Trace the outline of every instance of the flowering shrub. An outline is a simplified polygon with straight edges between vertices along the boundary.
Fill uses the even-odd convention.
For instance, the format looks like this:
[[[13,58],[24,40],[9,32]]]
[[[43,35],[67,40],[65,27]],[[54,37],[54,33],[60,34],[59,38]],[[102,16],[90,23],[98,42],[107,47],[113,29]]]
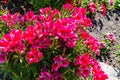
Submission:
[[[10,13],[0,16],[1,24],[7,25],[3,27],[10,29],[7,31],[9,32],[3,32],[6,33],[2,35],[0,41],[0,62],[3,66],[2,69],[4,72],[5,76],[9,76],[11,79],[22,80],[37,80],[35,79],[42,80],[73,80],[84,79],[105,80],[108,78],[106,74],[102,71],[99,64],[95,58],[94,59],[94,55],[99,55],[100,53],[100,44],[98,40],[90,35],[91,34],[87,33],[85,29],[91,26],[92,25],[91,20],[87,17],[86,16],[86,9],[81,7],[74,7],[69,4],[67,4],[63,6],[62,11],[58,11],[57,9],[52,9],[51,7],[43,8],[40,9],[40,14],[35,15],[33,11],[30,11],[24,15],[23,16],[18,13],[14,14],[10,14]]]

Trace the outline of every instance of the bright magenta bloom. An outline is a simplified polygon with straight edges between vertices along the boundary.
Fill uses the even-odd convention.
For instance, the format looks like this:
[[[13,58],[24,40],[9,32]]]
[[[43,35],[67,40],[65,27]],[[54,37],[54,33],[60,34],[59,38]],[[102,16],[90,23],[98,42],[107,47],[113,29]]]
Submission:
[[[88,6],[90,10],[90,12],[96,13],[95,12],[97,11],[97,7],[95,3],[93,2],[91,2]]]
[[[10,27],[15,25],[15,23],[18,23],[18,17],[21,15],[19,13],[11,14],[7,13],[9,14],[6,14],[0,17],[2,21],[6,22],[7,26],[11,26]]]
[[[104,80],[108,79],[108,77],[102,70],[99,64],[95,64],[97,65],[93,66],[93,70],[92,68],[93,72],[93,76],[94,80]]]
[[[67,46],[71,48],[74,48],[76,44],[76,42],[78,39],[78,35],[74,32],[75,26],[70,26],[72,25],[66,26],[65,26],[61,24],[61,26],[59,27],[57,32],[58,36],[59,37],[63,39],[66,43]],[[64,24],[65,24],[65,23],[64,22]]]
[[[82,66],[80,67],[79,67],[78,71],[76,73],[77,76],[81,75],[83,78],[87,78],[90,74],[91,73],[89,68],[87,67],[89,66]]]
[[[12,31],[11,29],[11,32],[7,34],[5,34],[3,39],[1,41],[0,39],[0,44],[1,52],[15,52],[13,51],[17,48],[15,47],[19,45],[23,45],[22,42],[22,30],[17,30],[13,29]],[[20,51],[20,52],[24,50],[24,48],[21,49],[21,48],[18,49],[17,47],[18,51]]]
[[[35,39],[35,38],[37,34],[37,28],[36,30],[35,26],[28,26],[25,32],[24,33],[23,37],[27,42],[28,40],[29,44],[32,44],[34,39]]]
[[[33,22],[31,21],[37,20],[38,16],[37,18],[37,14],[36,16],[33,11],[31,11],[27,12],[24,16],[24,21],[28,21]]]
[[[91,36],[89,36],[84,42],[84,44],[88,45],[88,47],[98,55],[100,54],[100,49],[99,51],[100,47],[100,44],[98,40],[98,39],[95,38]]]
[[[39,38],[34,41],[32,45],[33,48],[39,48],[41,50],[46,48],[51,45],[51,42],[49,38],[46,38],[42,33],[40,37],[39,35]]]
[[[69,60],[68,62],[67,58],[63,58],[61,55],[57,55],[59,56],[54,57],[54,62],[52,66],[52,70],[54,71],[58,71],[59,68],[64,68],[68,66],[69,64]]]
[[[84,21],[85,24],[83,24],[87,27],[93,26],[92,25],[92,23],[90,18],[85,18]]]
[[[27,59],[29,63],[29,64],[34,63],[36,63],[40,61],[43,55],[43,53],[38,51],[39,50],[37,50],[33,48],[32,48],[30,52],[27,53]]]
[[[72,10],[73,8],[74,7],[70,4],[68,3],[64,5],[63,4],[63,9],[66,10]]]
[[[86,66],[87,64],[87,66],[91,64],[91,59],[88,53],[85,53],[85,54],[81,56],[77,56],[74,62],[75,67],[76,66],[80,66],[81,65]]]
[[[90,36],[86,31],[82,30],[81,33],[80,37],[84,39],[86,39]]]

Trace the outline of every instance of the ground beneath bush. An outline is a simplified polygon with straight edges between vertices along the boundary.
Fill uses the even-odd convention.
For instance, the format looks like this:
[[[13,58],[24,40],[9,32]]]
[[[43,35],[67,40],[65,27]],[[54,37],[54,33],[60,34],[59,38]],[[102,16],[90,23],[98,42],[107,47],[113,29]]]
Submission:
[[[110,80],[120,80],[120,57],[117,56],[117,53],[119,49],[118,50],[117,46],[120,45],[120,12],[119,10],[115,10],[113,11],[108,11],[106,16],[104,16],[100,13],[98,13],[96,14],[94,19],[93,20],[93,27],[92,27],[89,29],[88,30],[89,33],[93,36],[99,39],[99,40],[103,39],[103,35],[107,33],[114,33],[116,38],[115,37],[115,41],[110,48],[110,52],[106,55],[101,54],[101,55],[96,57],[100,63],[101,66],[103,71],[107,74],[109,78],[107,79]]]
[[[106,55],[101,55],[97,57],[99,61],[104,62],[108,64],[113,66],[114,67],[120,67],[120,65],[119,60],[120,60],[118,56],[117,58],[117,53],[118,49],[117,46],[120,45],[120,12],[119,10],[116,10],[112,11],[108,11],[106,16],[101,15],[103,14],[97,13],[94,20],[93,21],[94,23],[93,28],[92,26],[89,30],[89,33],[100,40],[103,39],[103,34],[110,33],[114,33],[116,37],[115,40],[115,41],[110,48],[110,52]]]

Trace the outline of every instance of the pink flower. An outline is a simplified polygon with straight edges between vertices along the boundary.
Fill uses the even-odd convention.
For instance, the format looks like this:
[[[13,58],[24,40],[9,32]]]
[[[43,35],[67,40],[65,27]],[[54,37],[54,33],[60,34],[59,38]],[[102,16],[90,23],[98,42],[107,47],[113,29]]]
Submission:
[[[53,9],[51,7],[48,7],[44,8],[40,8],[40,11],[39,9],[40,14],[47,14]]]
[[[74,31],[75,27],[73,26],[68,26],[70,25],[66,26],[62,25],[58,28],[57,32],[58,36],[63,39],[66,43],[67,46],[71,48],[74,48],[76,44],[77,39],[78,41],[78,36]]]
[[[15,23],[18,23],[18,17],[21,15],[19,13],[11,14],[7,13],[9,14],[2,15],[1,18],[2,21],[6,22],[7,26],[11,26],[10,27],[15,25]]]
[[[94,80],[107,80],[108,78],[108,77],[102,70],[99,64],[96,64],[94,65],[92,71],[93,69],[93,76]]]
[[[82,67],[78,67],[80,68],[78,69],[76,74],[77,76],[81,75],[83,78],[87,78],[90,74],[90,68],[89,70],[88,66],[80,66]]]
[[[36,63],[40,61],[43,55],[43,53],[38,51],[39,50],[37,50],[33,48],[32,48],[30,52],[27,53],[27,59],[29,63],[29,64],[34,63]]]
[[[54,71],[58,71],[59,68],[64,68],[68,66],[69,64],[69,60],[68,62],[67,58],[63,58],[61,55],[57,55],[59,56],[54,57],[54,62],[52,66],[52,70]]]
[[[35,39],[35,38],[37,34],[37,28],[36,30],[35,26],[28,26],[25,32],[24,33],[23,37],[27,42],[28,40],[29,44],[32,44],[34,39]]]
[[[76,66],[80,66],[81,65],[86,66],[87,64],[87,66],[91,64],[91,59],[88,53],[85,53],[85,54],[81,56],[77,56],[75,59],[74,64]]]
[[[107,33],[106,36],[106,38],[112,42],[116,41],[115,40],[115,35],[112,33]]]
[[[15,48],[16,50],[16,46],[17,46],[21,43],[22,44],[21,40],[22,42],[22,30],[17,30],[13,29],[12,31],[11,29],[11,32],[7,34],[5,34],[3,39],[1,41],[0,39],[0,44],[1,52],[10,52],[8,51],[13,52],[14,52]],[[21,51],[21,50],[20,49],[20,51]]]
[[[35,40],[32,45],[33,48],[39,48],[41,50],[46,48],[51,45],[51,40],[43,35],[44,34],[41,34],[38,39]]]
[[[93,26],[92,25],[92,23],[90,18],[86,18],[84,19],[85,27]]]
[[[96,13],[95,12],[97,11],[97,7],[95,3],[93,2],[91,2],[88,6],[90,10],[90,12]]]
[[[33,11],[31,11],[27,12],[24,16],[24,21],[29,21],[34,22],[32,21],[37,20],[37,15],[35,15]]]
[[[109,1],[109,5],[112,6],[114,4],[114,0],[107,0]]]
[[[52,74],[48,73],[47,71],[43,71],[42,73],[41,71],[41,74],[38,79],[39,80],[52,80]]]
[[[86,31],[82,31],[80,35],[81,38],[86,39],[90,36],[89,35]]]
[[[73,8],[73,6],[71,4],[67,3],[68,4],[64,4],[63,7],[64,10],[72,10]]]
[[[0,54],[0,63],[5,63],[6,59],[5,61],[5,54],[1,53]]]
[[[98,40],[98,39],[95,38],[91,36],[89,36],[84,42],[85,45],[88,45],[89,48],[98,55],[100,54],[100,44]]]
[[[101,11],[104,17],[106,14],[106,8],[103,2],[101,5]]]

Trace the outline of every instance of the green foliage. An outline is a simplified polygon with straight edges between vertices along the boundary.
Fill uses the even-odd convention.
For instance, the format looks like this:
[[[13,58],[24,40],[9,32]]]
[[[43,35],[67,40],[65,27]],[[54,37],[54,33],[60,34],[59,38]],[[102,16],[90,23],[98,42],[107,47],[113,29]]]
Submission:
[[[115,0],[114,6],[115,7],[113,8],[120,9],[120,0]]]
[[[34,11],[38,13],[39,9],[42,8],[52,6],[50,7],[60,9],[62,5],[64,2],[63,0],[28,0],[29,3],[33,6],[34,10]]]

